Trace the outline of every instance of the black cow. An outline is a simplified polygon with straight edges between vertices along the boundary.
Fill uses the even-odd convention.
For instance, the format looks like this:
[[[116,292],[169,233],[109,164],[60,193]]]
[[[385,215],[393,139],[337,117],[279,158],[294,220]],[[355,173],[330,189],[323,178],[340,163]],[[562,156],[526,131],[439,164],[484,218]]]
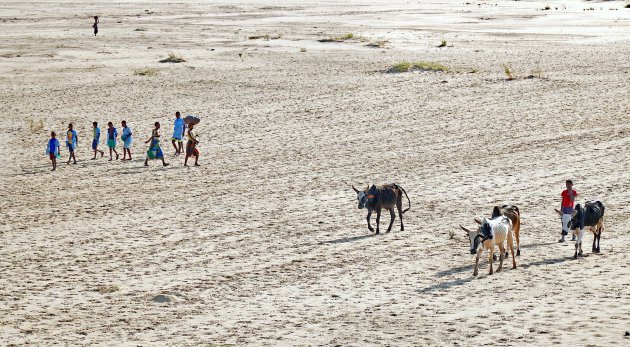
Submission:
[[[390,211],[391,219],[387,232],[390,232],[395,219],[395,214],[394,207],[397,207],[401,224],[401,231],[404,231],[403,218],[403,214],[410,209],[411,206],[409,198],[405,190],[397,184],[387,184],[379,187],[373,185],[362,192],[351,186],[357,194],[358,204],[358,209],[367,208],[368,210],[367,218],[368,229],[373,232],[374,230],[370,224],[371,213],[375,210],[377,214],[376,221],[376,234],[379,234],[379,227],[381,211],[382,209],[386,209]],[[403,211],[402,208],[402,196],[403,192],[408,199],[409,207]]]
[[[594,235],[592,250],[595,254],[600,252],[600,242],[601,234],[604,229],[604,212],[605,208],[602,202],[598,201],[586,201],[584,208],[579,204],[577,204],[571,220],[568,225],[568,228],[577,236],[577,240],[575,244],[575,250],[574,259],[583,254],[582,247],[582,240],[585,228],[588,228]]]

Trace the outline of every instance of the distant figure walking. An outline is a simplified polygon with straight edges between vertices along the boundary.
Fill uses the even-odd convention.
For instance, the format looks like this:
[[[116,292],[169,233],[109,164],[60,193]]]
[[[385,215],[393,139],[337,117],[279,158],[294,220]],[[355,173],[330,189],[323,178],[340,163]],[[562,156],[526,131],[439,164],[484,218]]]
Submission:
[[[73,164],[77,164],[76,158],[75,155],[75,150],[78,144],[77,133],[73,128],[73,124],[71,122],[68,126],[67,136],[66,141],[66,145],[69,151],[69,158],[67,164],[69,164],[73,159]]]
[[[180,111],[176,111],[176,118],[174,122],[174,130],[172,138],[172,144],[176,151],[175,156],[181,154],[183,150],[183,145],[184,125],[184,121],[181,117]]]
[[[107,145],[109,147],[109,151],[110,157],[109,161],[112,161],[112,152],[116,154],[116,160],[120,159],[119,158],[119,155],[116,150],[116,148],[115,150],[118,133],[116,127],[115,129],[112,122],[108,122]]]
[[[149,159],[161,159],[163,166],[168,166],[169,164],[165,162],[163,153],[160,147],[159,141],[160,139],[160,131],[159,133],[160,126],[160,122],[155,122],[155,127],[152,131],[152,136],[144,143],[150,143],[144,165],[149,167],[148,163]]]
[[[92,27],[93,27],[94,31],[94,36],[96,36],[98,32],[98,25],[99,21],[98,16],[94,16],[94,23]]]
[[[121,138],[123,142],[123,161],[125,160],[132,160],[131,154],[132,136],[133,135],[131,130],[127,125],[125,120],[121,121],[122,127],[122,134]],[[129,159],[126,159],[127,154],[129,155]]]
[[[199,144],[196,136],[193,132],[194,125],[189,123],[188,127],[188,131],[187,133],[188,139],[186,147],[186,154],[184,166],[188,166],[187,163],[189,157],[194,156],[195,156],[195,166],[199,166],[198,161],[199,156],[199,152],[195,145]]]
[[[48,143],[46,152],[49,154],[49,157],[52,162],[52,170],[50,171],[55,171],[57,166],[57,164],[56,160],[59,155],[60,151],[60,146],[59,142],[56,138],[56,134],[53,130],[53,132],[51,132],[51,137]]]
[[[103,151],[98,149],[98,147],[100,143],[100,137],[101,131],[99,127],[97,122],[93,122],[93,130],[94,128],[93,137],[92,148],[94,152],[94,156],[91,160],[95,160],[98,152],[100,152],[101,156],[101,159],[104,155]]]

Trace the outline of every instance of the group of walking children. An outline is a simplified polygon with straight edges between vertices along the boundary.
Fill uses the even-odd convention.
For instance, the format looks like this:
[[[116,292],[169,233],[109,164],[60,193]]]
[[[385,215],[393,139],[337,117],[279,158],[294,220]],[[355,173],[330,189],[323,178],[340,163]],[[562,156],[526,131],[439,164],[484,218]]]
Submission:
[[[193,131],[194,125],[192,124],[186,125],[179,112],[177,112],[174,127],[174,131],[172,141],[176,151],[175,156],[181,155],[183,147],[183,136],[187,135],[186,155],[184,165],[188,166],[187,164],[189,157],[194,156],[195,160],[194,166],[198,166],[199,151],[196,147],[198,143],[197,137]],[[147,166],[150,159],[157,159],[162,161],[163,166],[170,165],[165,161],[164,154],[160,146],[160,122],[155,122],[150,138],[144,142],[149,144],[144,165]],[[121,123],[122,128],[121,135],[121,139],[123,143],[123,161],[128,161],[132,160],[132,154],[131,149],[134,135],[130,127],[128,127],[127,122],[123,120]],[[109,150],[109,161],[115,160],[119,160],[119,154],[116,148],[119,134],[112,122],[108,122],[106,135],[107,139],[106,143]],[[66,139],[65,143],[69,153],[68,164],[72,163],[77,164],[75,152],[78,146],[78,137],[72,123],[69,123],[66,135]],[[56,138],[56,134],[53,130],[46,151],[52,163],[52,171],[56,170],[57,166],[57,161],[60,157],[60,141]],[[96,160],[99,153],[101,158],[104,156],[105,152],[99,149],[101,132],[97,122],[92,122],[93,134],[92,149],[94,154],[91,159]]]

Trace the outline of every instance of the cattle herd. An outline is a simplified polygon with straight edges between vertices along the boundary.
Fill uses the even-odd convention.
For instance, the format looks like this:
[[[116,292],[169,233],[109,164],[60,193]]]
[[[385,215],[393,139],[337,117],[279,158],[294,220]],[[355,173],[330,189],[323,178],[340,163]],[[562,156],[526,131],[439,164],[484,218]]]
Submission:
[[[494,207],[490,218],[473,218],[479,227],[472,230],[459,225],[465,232],[470,244],[470,253],[476,256],[473,276],[478,276],[478,261],[485,250],[489,250],[489,274],[493,274],[493,260],[496,260],[495,247],[499,247],[499,265],[496,272],[502,271],[503,260],[511,254],[512,260],[512,268],[516,268],[516,262],[514,250],[514,238],[516,242],[516,256],[520,256],[520,238],[521,216],[519,208],[513,205],[503,205]],[[391,218],[387,232],[390,232],[395,220],[394,206],[398,210],[401,226],[401,231],[404,231],[403,214],[411,208],[411,202],[406,192],[400,185],[393,183],[380,186],[371,185],[362,191],[352,186],[357,195],[359,209],[368,209],[367,219],[368,229],[374,233],[374,229],[370,223],[371,214],[376,211],[376,234],[379,233],[380,216],[383,209],[389,210]],[[576,237],[574,259],[583,255],[582,246],[582,241],[586,228],[594,234],[592,253],[600,253],[599,245],[601,234],[604,229],[604,204],[599,201],[587,201],[583,206],[577,204],[570,220],[563,220],[563,231],[571,232]],[[402,197],[404,193],[409,205],[408,209],[402,210]],[[562,211],[554,210],[563,217]],[[507,250],[505,244],[507,240]]]

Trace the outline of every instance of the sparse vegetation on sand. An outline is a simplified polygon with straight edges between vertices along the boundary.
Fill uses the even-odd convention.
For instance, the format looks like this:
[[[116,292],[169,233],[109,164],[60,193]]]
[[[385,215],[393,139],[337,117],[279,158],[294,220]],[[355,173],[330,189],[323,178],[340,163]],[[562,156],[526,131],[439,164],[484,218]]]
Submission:
[[[394,65],[388,72],[406,72],[414,70],[429,71],[446,72],[450,71],[450,68],[444,65],[438,63],[425,61],[421,61],[411,62],[403,61]]]
[[[447,42],[446,40],[442,40],[439,46],[437,47],[445,47],[447,46]]]
[[[367,44],[367,46],[371,47],[380,48],[385,48],[385,46],[388,41],[382,40],[378,40],[380,41],[373,41]]]
[[[630,8],[630,3],[629,3],[624,6],[626,8]]]
[[[307,49],[305,48],[300,48],[300,52],[303,53],[307,52]]]
[[[135,69],[134,71],[134,75],[145,76],[154,76],[158,74],[158,71],[154,68],[143,68],[141,69]]]
[[[341,36],[337,36],[321,39],[317,41],[322,42],[342,42],[347,40],[358,39],[363,39],[360,37],[354,37],[356,36],[352,33],[349,33]]]
[[[100,286],[98,289],[99,292],[104,294],[109,293],[111,293],[119,291],[121,289],[116,285],[110,285],[106,286]]]
[[[412,65],[410,62],[403,61],[396,64],[389,70],[392,72],[398,72],[400,73],[409,71],[411,69]]]
[[[258,35],[253,35],[248,37],[249,40],[254,40],[263,39],[267,41],[272,40],[274,40],[282,38],[282,34],[271,35],[268,33],[264,34]]]
[[[544,78],[542,70],[539,68],[535,68],[537,69],[532,70],[528,76],[526,77],[531,79],[534,78]]]
[[[44,128],[44,123],[42,119],[37,119],[31,118],[26,120],[26,122],[29,128],[32,133],[36,133],[42,131]]]
[[[502,67],[507,80],[512,80],[514,79],[514,75],[512,69],[509,65],[505,64],[503,64]]]
[[[175,53],[171,52],[168,55],[168,57],[159,61],[161,63],[179,63],[187,61],[180,55],[176,55]]]

